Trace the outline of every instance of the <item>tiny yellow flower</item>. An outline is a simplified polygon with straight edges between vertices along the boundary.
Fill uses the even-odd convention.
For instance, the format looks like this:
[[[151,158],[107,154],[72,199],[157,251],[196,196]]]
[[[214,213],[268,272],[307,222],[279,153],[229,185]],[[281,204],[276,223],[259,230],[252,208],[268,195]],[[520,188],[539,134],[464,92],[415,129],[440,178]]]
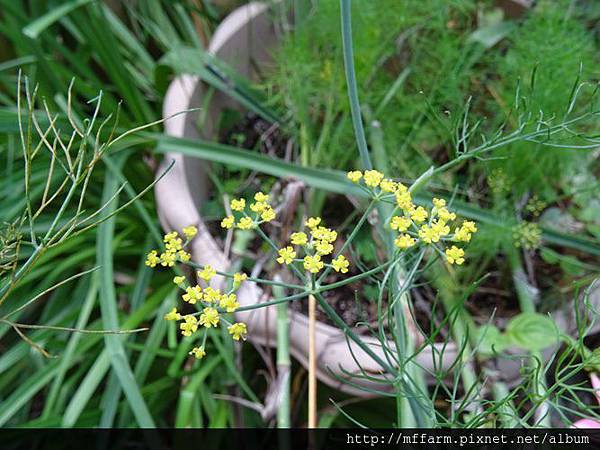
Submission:
[[[179,250],[177,253],[177,255],[180,261],[182,262],[186,262],[190,261],[191,257],[190,253],[187,252],[183,250]]]
[[[230,206],[232,210],[240,212],[244,210],[246,203],[245,199],[241,198],[243,199],[232,199],[230,203]]]
[[[175,253],[183,248],[182,246],[183,242],[181,238],[175,238],[168,241],[165,246],[167,250],[167,251]]]
[[[434,206],[439,209],[445,207],[446,203],[447,202],[443,199],[435,198],[434,197],[432,201]]]
[[[167,252],[162,253],[160,256],[161,265],[165,267],[168,266],[168,267],[172,267],[175,265],[176,255],[175,253],[167,251]]]
[[[184,321],[180,325],[180,330],[182,331],[182,335],[188,337],[192,335],[192,333],[196,332],[198,328],[198,321],[194,316],[190,315],[183,316]]]
[[[475,222],[471,221],[465,221],[462,223],[462,227],[468,231],[472,233],[473,233],[477,232],[477,228]]]
[[[222,219],[220,226],[223,228],[227,229],[231,229],[234,225],[234,220],[235,222],[234,216],[230,215]]]
[[[380,183],[383,178],[384,175],[380,172],[375,170],[368,170],[364,172],[364,180],[366,185],[370,187],[375,187],[379,186]]]
[[[402,232],[406,231],[410,226],[412,222],[410,218],[406,217],[398,216],[393,216],[390,222],[390,228],[397,231]]]
[[[428,215],[427,211],[421,206],[418,207],[412,211],[410,213],[412,220],[416,223],[421,223],[425,221],[427,219]]]
[[[148,253],[147,258],[145,262],[145,265],[150,267],[153,268],[158,264],[162,261],[161,260],[158,256],[158,254],[156,250],[152,250],[152,251]]]
[[[303,246],[307,244],[308,240],[306,233],[302,232],[296,232],[291,234],[290,239],[291,237],[291,243],[294,245],[298,245]]]
[[[412,202],[412,197],[409,191],[402,191],[398,190],[396,194],[396,202],[398,207],[405,211],[410,211],[414,209],[414,205]]]
[[[222,295],[219,302],[219,306],[224,309],[229,313],[234,312],[240,305],[235,294],[231,293],[232,294],[226,294]]]
[[[397,182],[396,187],[396,192],[399,193],[404,193],[408,191],[408,187],[401,183],[402,182]]]
[[[198,271],[197,274],[200,278],[208,282],[209,281],[216,275],[216,271],[212,266],[207,264],[208,265],[205,265],[202,271]]]
[[[173,279],[173,283],[179,286],[181,286],[185,281],[185,276],[175,276]]]
[[[312,255],[306,255],[303,261],[303,265],[305,269],[309,272],[314,274],[319,272],[324,266],[324,264],[321,260],[321,257],[318,255],[310,256]]]
[[[250,209],[254,212],[261,213],[266,210],[270,206],[265,202],[256,202],[250,204]]]
[[[164,235],[163,241],[167,244],[174,240],[178,239],[178,233],[175,231],[174,231]]]
[[[254,223],[252,219],[249,217],[245,217],[241,218],[237,225],[239,229],[246,230],[250,229],[254,227]]]
[[[203,297],[205,302],[210,303],[216,303],[220,301],[221,295],[220,289],[214,289],[211,287],[207,287],[204,291]]]
[[[305,223],[306,226],[311,229],[316,228],[321,222],[321,218],[317,217],[310,217]]]
[[[206,354],[204,347],[205,346],[200,346],[202,347],[194,347],[189,353],[189,354],[194,356],[197,359],[202,359]]]
[[[450,228],[451,227],[447,226],[446,222],[440,219],[436,221],[434,221],[431,225],[432,229],[434,229],[436,233],[438,233],[439,237],[447,236],[450,232]]]
[[[170,312],[166,314],[165,313],[164,319],[168,321],[176,321],[181,320],[181,315],[178,313],[176,308],[172,308]]]
[[[388,179],[383,179],[380,184],[380,188],[383,192],[394,193],[395,193],[397,189],[398,183],[392,180]]]
[[[198,323],[206,328],[217,327],[220,319],[219,313],[217,309],[209,307],[204,308],[199,320]]]
[[[471,239],[472,235],[464,226],[462,227],[456,227],[455,229],[454,240],[461,242],[469,242]]]
[[[200,286],[196,285],[197,286],[191,286],[186,288],[186,292],[184,293],[182,297],[183,301],[187,302],[191,304],[196,304],[196,302],[202,299],[202,294],[203,296],[202,290]]]
[[[348,272],[349,262],[343,255],[339,255],[338,257],[332,260],[332,265],[333,269],[337,272],[346,273]]]
[[[327,255],[333,252],[334,248],[332,244],[326,241],[318,241],[315,245],[316,252],[320,255]]]
[[[283,248],[278,251],[279,257],[277,258],[277,262],[281,264],[291,264],[296,256],[297,255],[293,248],[294,247],[288,246],[284,248]]]
[[[420,239],[424,242],[430,244],[439,241],[440,237],[439,232],[433,227],[427,225],[423,225],[419,230],[418,234]]]
[[[243,273],[235,273],[233,277],[233,285],[234,289],[237,289],[241,284],[244,281],[248,278],[247,274]]]
[[[311,229],[311,234],[315,240],[326,241],[332,243],[337,239],[337,232],[322,226]]]
[[[258,202],[262,202],[265,203],[269,201],[269,195],[265,194],[264,193],[259,191],[254,196],[254,200]]]
[[[245,337],[247,333],[247,328],[245,323],[235,323],[228,327],[228,331],[230,335],[231,334],[233,339],[237,341],[241,339],[245,340]]]
[[[456,214],[452,212],[450,212],[447,208],[443,207],[439,209],[438,214],[439,218],[444,221],[448,221],[455,220],[456,218]]]
[[[351,171],[347,173],[347,178],[354,183],[357,183],[362,177],[363,176],[361,172],[359,171]]]
[[[197,227],[191,225],[187,227],[182,228],[184,229],[182,230],[185,236],[188,240],[191,239],[196,236],[196,235],[198,231]]]
[[[448,263],[453,264],[461,265],[464,261],[464,250],[455,246],[453,246],[450,248],[445,250],[446,260],[447,258]]]
[[[415,245],[416,242],[414,238],[407,234],[401,234],[396,238],[394,242],[395,246],[401,249],[406,249],[411,247]]]
[[[276,215],[275,211],[270,207],[267,207],[261,214],[261,219],[266,222],[269,222],[275,219]]]

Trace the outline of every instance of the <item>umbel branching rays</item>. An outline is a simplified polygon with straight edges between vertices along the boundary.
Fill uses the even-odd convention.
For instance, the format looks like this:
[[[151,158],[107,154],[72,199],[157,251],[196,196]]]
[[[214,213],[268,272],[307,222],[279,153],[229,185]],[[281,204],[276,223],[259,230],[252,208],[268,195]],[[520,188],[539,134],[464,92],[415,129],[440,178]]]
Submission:
[[[0,276],[0,304],[5,312],[0,315],[0,321],[10,326],[26,341],[45,354],[41,348],[25,337],[24,330],[35,328],[44,328],[44,325],[23,324],[14,321],[13,317],[35,302],[42,300],[51,292],[62,285],[94,272],[96,268],[84,271],[59,282],[30,299],[15,305],[11,304],[11,293],[20,286],[27,275],[46,252],[60,245],[69,239],[86,232],[120,212],[148,191],[152,184],[108,215],[103,213],[107,206],[125,187],[124,183],[116,190],[109,201],[90,211],[86,210],[86,195],[89,190],[94,170],[115,144],[128,135],[145,128],[145,126],[117,134],[118,112],[103,119],[99,115],[103,92],[88,102],[91,108],[91,117],[80,120],[71,109],[73,82],[68,88],[65,116],[53,113],[45,100],[37,99],[37,87],[31,87],[27,78],[23,79],[19,72],[18,83],[17,108],[16,112],[24,172],[24,188],[25,204],[22,216],[15,224],[6,226],[1,239],[7,243],[3,248]],[[42,184],[32,182],[33,166],[45,166],[46,181]],[[89,332],[81,329],[61,328],[62,331]],[[96,331],[106,333],[123,333],[119,330]],[[51,215],[50,223],[42,222],[42,218]]]

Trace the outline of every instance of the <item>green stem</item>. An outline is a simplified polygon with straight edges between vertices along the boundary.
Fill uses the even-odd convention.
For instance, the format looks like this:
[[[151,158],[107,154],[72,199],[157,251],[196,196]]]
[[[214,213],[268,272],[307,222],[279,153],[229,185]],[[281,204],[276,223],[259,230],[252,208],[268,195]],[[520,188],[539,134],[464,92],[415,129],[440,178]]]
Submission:
[[[277,323],[276,328],[277,338],[277,370],[280,381],[279,385],[280,393],[280,403],[278,407],[277,418],[278,428],[290,428],[290,387],[291,365],[289,345],[289,326],[288,307],[287,302],[277,304]],[[283,288],[279,286],[274,286],[273,292],[276,297],[283,297],[285,293]]]

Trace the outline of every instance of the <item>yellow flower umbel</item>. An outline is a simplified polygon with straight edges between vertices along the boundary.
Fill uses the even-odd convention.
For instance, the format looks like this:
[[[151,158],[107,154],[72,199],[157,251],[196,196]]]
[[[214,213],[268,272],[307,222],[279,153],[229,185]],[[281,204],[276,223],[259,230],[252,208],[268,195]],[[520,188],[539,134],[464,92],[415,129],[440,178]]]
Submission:
[[[304,268],[309,272],[313,274],[317,273],[324,267],[324,263],[321,261],[321,257],[317,254],[318,255],[308,255],[304,257],[303,264]]]
[[[229,229],[233,228],[233,227],[235,223],[235,219],[233,215],[226,216],[228,217],[223,218],[220,224],[222,228]]]
[[[465,251],[455,246],[446,249],[447,242],[469,242],[477,229],[474,222],[466,221],[460,226],[454,226],[454,233],[451,235],[451,226],[457,218],[456,214],[448,209],[446,199],[433,198],[431,210],[414,204],[410,189],[401,183],[385,177],[382,173],[375,170],[368,170],[363,173],[359,171],[351,171],[347,173],[347,178],[369,192],[375,201],[395,199],[395,208],[388,222],[390,229],[399,233],[394,240],[395,247],[402,252],[419,245],[426,245],[435,247],[437,254],[443,254],[451,264],[463,264]],[[315,243],[317,254],[323,254],[321,246]],[[315,229],[316,225],[310,227]]]
[[[223,293],[218,289],[208,286],[204,288],[198,285],[189,285],[186,277],[180,275],[173,277],[172,282],[184,291],[181,297],[184,302],[196,309],[196,312],[183,315],[179,313],[176,306],[163,316],[165,320],[179,322],[178,327],[184,337],[194,337],[200,328],[203,334],[202,345],[194,347],[189,354],[200,360],[206,355],[204,344],[210,329],[218,327],[221,323],[229,325],[229,321],[221,315],[235,313],[240,306],[237,296],[234,292],[248,277],[244,272],[232,274],[233,281],[231,289],[227,292]],[[147,256],[145,264],[150,267],[164,266],[171,267],[177,262],[187,263],[192,256],[185,251],[186,244],[198,234],[198,230],[195,226],[191,225],[182,229],[185,241],[175,231],[167,233],[164,237],[165,251],[159,254],[159,250],[152,250]],[[239,322],[228,328],[229,332],[234,340],[245,339],[247,332],[245,324]],[[217,274],[216,270],[210,265],[205,265],[201,270],[197,271],[197,276],[208,284]],[[267,204],[268,196],[262,193],[256,193],[255,198],[256,202],[265,202],[259,209],[264,213],[271,214],[272,208]],[[235,218],[224,218],[226,228],[232,228]],[[235,208],[245,207],[245,201],[241,199],[232,203]],[[253,219],[247,218],[253,223]]]

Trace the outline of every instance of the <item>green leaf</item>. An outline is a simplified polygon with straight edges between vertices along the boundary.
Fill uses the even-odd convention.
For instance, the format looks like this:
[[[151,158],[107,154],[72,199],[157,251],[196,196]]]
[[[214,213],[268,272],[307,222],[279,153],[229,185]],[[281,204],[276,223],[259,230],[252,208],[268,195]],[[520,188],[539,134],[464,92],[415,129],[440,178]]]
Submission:
[[[510,343],[506,336],[494,325],[488,324],[478,328],[476,335],[477,350],[480,353],[487,356],[492,356],[501,352],[507,348]]]
[[[511,343],[529,351],[540,351],[557,343],[559,337],[557,328],[552,319],[545,315],[537,313],[521,313],[512,319],[508,324],[506,330],[506,334]]]

